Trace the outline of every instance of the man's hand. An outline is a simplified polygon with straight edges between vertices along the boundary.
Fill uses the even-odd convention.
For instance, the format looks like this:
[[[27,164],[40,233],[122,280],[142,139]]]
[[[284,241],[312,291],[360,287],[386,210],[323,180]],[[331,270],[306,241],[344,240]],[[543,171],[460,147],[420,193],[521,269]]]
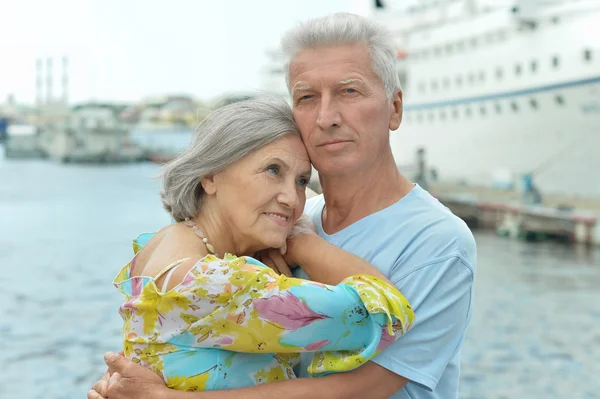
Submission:
[[[314,242],[314,238],[320,239],[316,232],[316,228],[313,222],[307,216],[303,214],[296,222],[287,238],[286,245],[286,252],[282,253],[283,257],[288,265],[296,265],[300,264],[299,259],[302,254],[312,250],[310,242]]]
[[[88,393],[87,399],[147,399],[158,398],[168,390],[162,378],[151,370],[136,364],[119,354],[107,353],[104,358],[109,370],[93,387]]]

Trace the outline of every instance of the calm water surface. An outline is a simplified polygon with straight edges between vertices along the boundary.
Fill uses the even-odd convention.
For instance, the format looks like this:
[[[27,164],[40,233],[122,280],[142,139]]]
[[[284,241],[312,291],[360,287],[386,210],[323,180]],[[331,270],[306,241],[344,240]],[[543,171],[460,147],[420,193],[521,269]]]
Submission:
[[[84,398],[88,389],[105,370],[102,353],[120,348],[121,319],[117,312],[121,296],[111,284],[114,274],[132,257],[131,239],[141,232],[154,231],[170,221],[161,207],[158,196],[157,166],[150,164],[103,166],[59,165],[43,161],[8,161],[0,159],[0,322],[0,398],[44,398]],[[600,255],[598,251],[552,244],[528,244],[497,237],[487,233],[477,233],[479,260],[476,288],[475,312],[463,350],[461,398],[600,398]]]

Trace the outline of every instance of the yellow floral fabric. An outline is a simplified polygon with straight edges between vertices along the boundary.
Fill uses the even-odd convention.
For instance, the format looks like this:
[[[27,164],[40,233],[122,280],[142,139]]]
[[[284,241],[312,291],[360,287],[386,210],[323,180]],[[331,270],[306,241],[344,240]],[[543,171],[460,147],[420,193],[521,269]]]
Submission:
[[[126,298],[119,311],[124,321],[124,350],[126,356],[160,374],[170,388],[189,391],[228,389],[295,378],[293,368],[301,352],[316,352],[308,371],[314,376],[352,370],[363,364],[409,330],[414,320],[414,314],[408,302],[396,288],[379,279],[364,275],[351,276],[336,286],[279,275],[256,259],[227,254],[222,259],[209,255],[197,262],[189,271],[181,283],[166,293],[160,291],[151,277],[129,275],[135,259],[122,268],[113,282]],[[138,252],[149,237],[140,236],[134,243],[134,253]]]

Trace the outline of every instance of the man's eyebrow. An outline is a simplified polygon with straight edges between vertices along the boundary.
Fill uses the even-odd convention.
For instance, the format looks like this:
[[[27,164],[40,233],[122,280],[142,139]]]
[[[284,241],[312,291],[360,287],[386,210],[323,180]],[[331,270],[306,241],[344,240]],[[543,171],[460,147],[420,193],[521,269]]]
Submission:
[[[354,78],[350,78],[352,79],[347,79],[338,81],[337,84],[340,85],[345,85],[351,83],[355,83],[364,84],[364,81],[360,79]]]
[[[303,82],[297,82],[292,89],[292,93],[296,91],[304,91],[311,90],[312,88],[312,86],[308,85]]]

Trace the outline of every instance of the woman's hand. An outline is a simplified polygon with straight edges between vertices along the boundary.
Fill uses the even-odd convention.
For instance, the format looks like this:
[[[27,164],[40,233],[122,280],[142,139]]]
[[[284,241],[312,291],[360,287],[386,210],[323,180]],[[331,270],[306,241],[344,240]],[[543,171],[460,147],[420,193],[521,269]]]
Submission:
[[[132,362],[120,354],[106,353],[104,358],[109,370],[102,379],[95,383],[91,390],[87,393],[87,399],[146,399],[159,398],[168,389],[161,377],[152,371],[146,368]]]
[[[292,245],[295,249],[302,246],[296,245],[299,237],[303,235],[312,235],[317,236],[316,229],[313,223],[306,215],[302,215],[296,222],[289,235],[286,243],[284,247],[277,249],[267,249],[257,252],[254,257],[278,273],[291,277],[292,273],[291,270],[297,266],[293,261],[294,258],[292,253],[288,253],[288,248]]]

